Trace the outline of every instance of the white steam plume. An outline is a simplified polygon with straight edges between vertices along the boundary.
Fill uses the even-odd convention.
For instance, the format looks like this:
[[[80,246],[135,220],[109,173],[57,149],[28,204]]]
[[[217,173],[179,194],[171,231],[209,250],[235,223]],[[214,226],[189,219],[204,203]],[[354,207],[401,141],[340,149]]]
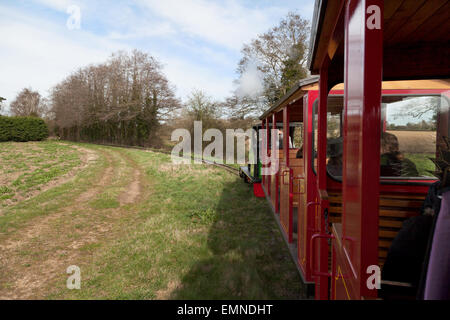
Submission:
[[[239,85],[235,93],[240,97],[248,97],[255,98],[259,96],[263,92],[264,88],[263,80],[263,76],[262,72],[258,69],[257,65],[251,62],[246,65],[244,73],[241,76],[239,80]]]

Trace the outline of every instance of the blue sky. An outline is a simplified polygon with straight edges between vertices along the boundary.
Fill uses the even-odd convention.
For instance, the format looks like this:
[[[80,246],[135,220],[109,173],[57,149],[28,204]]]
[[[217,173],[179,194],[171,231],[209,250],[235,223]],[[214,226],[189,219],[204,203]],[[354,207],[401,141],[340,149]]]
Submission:
[[[6,97],[9,104],[23,87],[31,87],[47,97],[50,88],[76,69],[91,64],[105,61],[111,53],[120,50],[130,51],[135,48],[147,52],[157,58],[164,66],[164,71],[169,80],[177,89],[177,95],[184,99],[193,88],[203,89],[218,100],[226,96],[233,90],[233,83],[242,45],[274,25],[290,11],[295,10],[305,18],[312,19],[314,0],[288,0],[284,1],[252,0],[226,0],[222,1],[202,0],[132,0],[126,1],[90,0],[1,0],[0,6],[0,96]],[[66,25],[69,15],[67,11],[71,5],[79,6],[81,14],[81,29],[69,30]]]

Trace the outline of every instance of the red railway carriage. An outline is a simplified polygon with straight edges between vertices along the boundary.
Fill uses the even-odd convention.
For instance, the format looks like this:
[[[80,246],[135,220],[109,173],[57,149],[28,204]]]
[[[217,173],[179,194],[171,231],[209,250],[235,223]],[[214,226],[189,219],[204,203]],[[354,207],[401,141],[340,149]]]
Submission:
[[[290,249],[304,280],[317,299],[369,299],[378,297],[378,290],[367,285],[373,266],[383,267],[389,247],[405,219],[418,214],[429,187],[435,180],[428,172],[434,169],[429,157],[437,154],[437,146],[441,137],[449,135],[448,101],[450,66],[450,25],[448,21],[449,1],[365,0],[317,1],[315,11],[311,41],[310,70],[321,77],[303,81],[261,117],[263,129],[276,128],[283,130],[283,149],[279,151],[280,169],[275,175],[262,177],[262,183]],[[395,145],[407,165],[398,172],[394,172],[385,151]],[[300,130],[290,128],[293,121]],[[264,146],[269,149],[269,137]],[[393,283],[402,286],[409,284]]]
[[[326,163],[326,148],[327,106],[330,89],[338,83],[344,83],[343,148],[342,191],[341,197],[342,221],[333,225],[331,236],[326,233],[326,224],[322,220],[322,229],[318,237],[319,273],[316,298],[329,298],[328,284],[331,276],[332,280],[331,299],[344,299],[376,298],[378,294],[367,285],[369,267],[379,265],[380,259],[379,249],[381,240],[387,233],[381,233],[382,219],[379,212],[385,208],[398,207],[402,212],[411,207],[414,195],[423,195],[423,186],[415,186],[411,180],[401,187],[397,184],[383,188],[380,177],[382,116],[382,81],[424,79],[448,79],[450,72],[450,25],[448,21],[449,2],[436,0],[426,1],[389,0],[349,0],[345,1],[317,1],[313,26],[314,31],[311,40],[310,69],[313,74],[320,74],[318,124],[318,173],[319,204],[322,218],[333,199],[328,191]],[[333,238],[332,271],[329,275],[325,253],[328,247],[327,238]],[[438,117],[438,134],[448,136],[448,116]],[[408,196],[402,206],[398,206],[399,189],[406,189],[402,196]],[[449,114],[446,109],[441,114]]]
[[[266,112],[262,117],[267,128],[266,119],[273,121],[275,115],[276,128],[284,131],[285,138],[279,151],[280,169],[275,175],[263,177],[263,185],[286,241],[291,249],[291,253],[310,292],[320,292],[319,280],[322,274],[319,270],[320,262],[319,237],[331,238],[330,233],[333,224],[341,223],[342,207],[342,172],[336,171],[336,166],[332,164],[333,157],[332,150],[327,152],[326,175],[328,205],[323,211],[319,204],[320,196],[317,186],[318,168],[317,155],[319,151],[318,138],[320,131],[318,127],[318,77],[301,82],[278,104]],[[383,82],[382,112],[381,131],[399,136],[400,144],[418,164],[422,175],[417,177],[384,177],[381,182],[379,239],[378,254],[378,265],[382,266],[392,241],[405,219],[417,214],[430,184],[436,180],[424,169],[432,169],[433,163],[427,157],[435,156],[436,136],[437,128],[425,127],[408,131],[402,126],[396,126],[395,122],[415,121],[421,124],[431,115],[423,115],[417,119],[410,119],[401,106],[407,100],[409,107],[424,100],[436,98],[440,99],[440,95],[450,88],[449,81],[428,80],[424,81]],[[338,85],[329,93],[326,117],[326,133],[328,150],[337,141],[342,145],[344,110],[344,96],[343,85]],[[322,276],[329,278],[326,284],[327,298],[330,294],[330,287],[336,283],[337,274],[331,282],[331,247],[324,243],[323,264],[326,268]],[[439,130],[448,132],[448,126],[443,124],[448,116],[447,111],[439,113]],[[313,239],[318,242],[312,244]],[[269,128],[273,127],[270,121]]]

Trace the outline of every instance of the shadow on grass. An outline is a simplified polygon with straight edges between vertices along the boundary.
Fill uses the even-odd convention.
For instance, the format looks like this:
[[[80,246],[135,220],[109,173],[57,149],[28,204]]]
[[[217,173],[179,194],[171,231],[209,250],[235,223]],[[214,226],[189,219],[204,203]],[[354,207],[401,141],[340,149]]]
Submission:
[[[250,186],[243,183],[239,178],[233,182],[225,184],[220,199],[215,207],[207,210],[207,218],[212,222],[207,239],[209,258],[196,262],[182,280],[176,290],[172,292],[170,299],[299,299],[304,298],[302,294],[302,282],[295,266],[291,258],[265,199],[259,199],[254,197]]]

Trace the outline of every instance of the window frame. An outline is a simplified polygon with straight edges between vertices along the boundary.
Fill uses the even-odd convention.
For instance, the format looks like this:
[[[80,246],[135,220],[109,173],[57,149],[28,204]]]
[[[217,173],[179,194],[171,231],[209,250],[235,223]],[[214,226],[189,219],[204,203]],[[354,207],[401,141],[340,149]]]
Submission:
[[[315,126],[316,128],[315,122],[315,118],[316,112],[317,110],[317,119],[318,117],[318,112],[317,107],[318,109],[319,98],[315,98],[317,99],[313,102],[312,113],[312,141],[311,146],[312,144],[312,150],[311,155],[312,153],[311,162],[311,167],[313,172],[317,177],[317,172],[315,167],[315,163],[314,162],[317,157],[315,156],[316,154],[316,149],[315,151],[316,146],[315,139]],[[328,169],[327,171],[327,176],[328,174]]]

